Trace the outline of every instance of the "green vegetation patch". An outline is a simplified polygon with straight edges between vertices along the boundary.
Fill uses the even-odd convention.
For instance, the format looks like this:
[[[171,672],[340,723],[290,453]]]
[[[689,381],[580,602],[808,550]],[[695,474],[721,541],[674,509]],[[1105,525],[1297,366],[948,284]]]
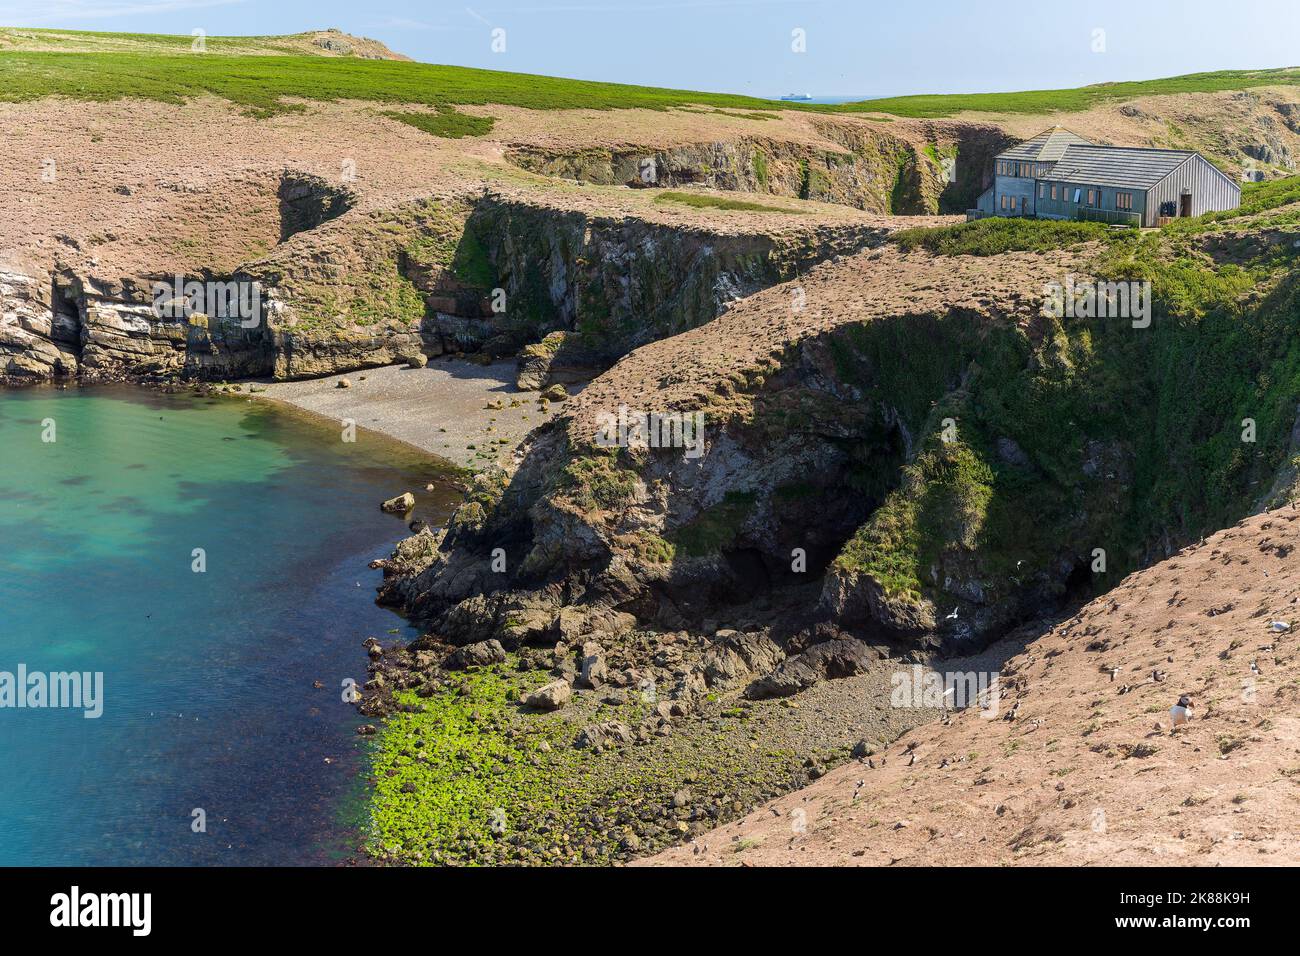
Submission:
[[[479,136],[490,132],[496,122],[493,117],[478,116],[462,113],[450,107],[439,107],[435,113],[423,113],[404,111],[385,111],[383,115],[435,136],[444,138],[457,139],[469,136]]]
[[[1194,74],[1162,79],[1098,84],[1081,88],[981,94],[931,94],[885,98],[844,104],[838,109],[849,112],[874,111],[907,117],[924,118],[949,117],[964,111],[999,113],[1044,114],[1055,112],[1080,112],[1110,103],[1142,96],[1219,92],[1251,89],[1262,86],[1283,86],[1300,84],[1300,70],[1285,68],[1265,70],[1229,70]]]
[[[742,526],[754,509],[757,498],[755,492],[728,492],[720,503],[704,511],[690,522],[677,529],[672,541],[683,554],[695,557],[714,556],[733,544]]]
[[[185,53],[178,43],[177,53],[73,52],[0,51],[0,101],[21,102],[55,95],[100,102],[132,96],[176,105],[208,93],[229,100],[253,116],[264,117],[304,108],[287,100],[339,101],[348,99],[391,104],[418,104],[434,107],[497,104],[543,110],[566,109],[670,109],[692,104],[763,111],[785,106],[758,98],[615,84],[411,62],[310,56],[234,56]],[[209,51],[220,49],[221,38],[208,38]]]
[[[1260,183],[1248,183],[1243,186],[1241,204],[1237,209],[1207,213],[1197,217],[1176,219],[1162,228],[1167,234],[1200,233],[1230,226],[1233,220],[1255,216],[1286,206],[1300,205],[1300,176],[1293,176]],[[1292,209],[1285,214],[1251,224],[1252,228],[1283,225],[1300,221],[1300,211]]]
[[[573,746],[583,727],[613,719],[633,727],[650,714],[651,704],[634,693],[619,707],[579,699],[555,713],[528,713],[517,706],[518,697],[555,678],[548,671],[523,668],[513,653],[505,664],[448,676],[426,690],[400,692],[396,699],[408,708],[386,719],[370,755],[373,782],[367,848],[380,861],[405,865],[608,864],[662,848],[740,815],[756,803],[796,786],[803,758],[764,739],[763,733],[736,720],[725,734],[702,724],[685,723],[651,742],[598,752]],[[678,807],[673,795],[685,789],[692,795],[689,804]]]
[[[740,200],[714,196],[709,194],[674,191],[663,191],[655,197],[655,203],[677,203],[697,208],[715,209],[737,211],[748,211],[790,214],[800,214],[799,210]]]
[[[1086,568],[1096,547],[1107,553],[1107,571],[1072,582],[1102,590],[1164,549],[1232,524],[1268,494],[1279,468],[1286,465],[1300,391],[1300,276],[1295,242],[1286,234],[1237,263],[1218,263],[1201,248],[1205,238],[1161,231],[1127,231],[1111,239],[1081,271],[1107,281],[1151,281],[1154,302],[1151,327],[1134,329],[1129,319],[1035,317],[1027,327],[993,325],[980,334],[951,318],[867,323],[844,330],[834,353],[837,376],[883,397],[920,446],[901,481],[841,552],[837,567],[872,575],[889,594],[914,598],[954,580],[978,587],[989,602],[1042,585],[1064,588],[1057,566],[1063,555]],[[947,392],[928,401],[925,388],[900,386],[897,370],[919,360],[927,363],[917,378]],[[941,441],[945,418],[953,420],[952,442]],[[1242,440],[1247,418],[1253,422],[1254,441]]]
[[[956,547],[974,549],[981,539],[993,494],[994,474],[986,462],[964,442],[936,442],[906,468],[902,491],[892,496],[850,540],[835,561],[838,568],[868,573],[891,595],[915,599],[920,598],[922,569],[937,560],[945,549]]]
[[[1102,84],[1074,89],[1001,93],[903,96],[832,105],[785,102],[745,96],[615,84],[401,61],[298,55],[242,55],[251,49],[277,53],[293,50],[292,37],[206,37],[207,53],[190,53],[190,36],[60,32],[42,35],[47,44],[76,43],[78,38],[101,37],[104,52],[62,52],[13,49],[0,51],[0,100],[21,102],[56,95],[89,101],[137,97],[175,104],[206,94],[225,98],[256,117],[303,109],[288,98],[322,101],[356,100],[437,106],[501,104],[536,109],[712,109],[762,121],[785,109],[829,113],[877,113],[926,118],[946,117],[967,110],[1001,113],[1078,112],[1108,103],[1150,95],[1230,91],[1300,84],[1300,71],[1289,69],[1220,71],[1153,80]],[[11,40],[32,31],[0,31]],[[454,131],[462,121],[448,120]]]
[[[531,801],[555,801],[555,795],[546,796],[536,776],[528,772],[527,758],[541,755],[552,734],[538,733],[516,743],[502,736],[507,698],[538,679],[508,682],[497,672],[468,673],[458,685],[423,700],[410,691],[399,695],[398,702],[419,708],[418,713],[402,714],[386,722],[372,758],[375,786],[372,799],[370,848],[376,855],[401,858],[404,862],[439,863],[444,854],[472,861],[489,850],[501,831]],[[555,740],[554,745],[561,754],[568,749],[568,741]]]
[[[625,508],[635,492],[639,480],[638,475],[620,462],[619,449],[614,448],[583,456],[575,457],[566,464],[560,481],[566,496],[585,511],[607,511]]]
[[[962,255],[989,256],[1018,251],[1040,252],[1068,248],[1087,242],[1102,240],[1115,235],[1115,231],[1103,223],[1086,221],[1042,220],[1019,218],[988,218],[949,226],[911,228],[894,233],[893,238],[905,251],[923,249],[939,255]]]

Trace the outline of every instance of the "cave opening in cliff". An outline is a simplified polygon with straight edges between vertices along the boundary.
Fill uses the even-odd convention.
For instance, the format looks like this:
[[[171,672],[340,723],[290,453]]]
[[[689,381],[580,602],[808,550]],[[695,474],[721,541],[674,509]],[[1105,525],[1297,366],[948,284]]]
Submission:
[[[345,186],[337,186],[318,176],[287,170],[280,177],[277,192],[280,222],[280,242],[284,242],[296,235],[316,228],[350,210],[355,203],[355,195]],[[346,183],[349,176],[355,176],[355,169],[341,171]]]
[[[57,342],[73,346],[79,358],[80,355],[86,318],[84,300],[78,289],[74,284],[63,282],[54,276],[51,286],[51,313],[52,317],[51,340]]]

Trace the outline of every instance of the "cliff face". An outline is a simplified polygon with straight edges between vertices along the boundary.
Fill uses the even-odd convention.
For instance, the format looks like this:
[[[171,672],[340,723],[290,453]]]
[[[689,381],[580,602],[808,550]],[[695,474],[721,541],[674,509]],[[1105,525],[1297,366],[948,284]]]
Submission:
[[[1120,576],[1246,514],[1264,496],[1287,497],[1273,477],[1294,453],[1298,366],[1280,330],[1296,313],[1291,230],[1285,243],[1244,244],[1232,235],[1193,239],[1181,250],[1156,238],[1124,240],[1125,274],[1153,268],[1156,303],[1151,326],[1136,329],[1128,319],[1057,318],[1041,312],[1046,283],[1105,264],[1086,253],[940,258],[882,250],[819,267],[800,280],[755,295],[709,325],[639,348],[590,385],[559,420],[533,435],[517,473],[485,478],[438,542],[425,537],[419,558],[389,576],[384,595],[428,620],[434,633],[457,644],[496,637],[511,647],[622,613],[663,628],[690,627],[765,595],[775,609],[771,620],[800,648],[819,623],[870,641],[950,651],[980,647],[1017,625],[1109,588]],[[701,439],[684,447],[600,447],[601,428],[623,413],[702,415]],[[1224,272],[1217,287],[1211,256],[1230,248],[1248,260],[1250,272]]]
[[[975,261],[942,270],[926,257],[908,257],[886,250],[819,267],[802,280],[759,293],[708,326],[640,348],[587,388],[565,420],[536,433],[514,477],[487,480],[452,520],[441,548],[389,580],[385,596],[432,620],[435,633],[457,642],[497,637],[516,643],[551,632],[562,609],[573,618],[619,611],[668,627],[682,626],[769,592],[785,596],[786,609],[810,621],[818,601],[815,587],[843,545],[888,499],[935,423],[933,405],[961,387],[988,336],[1012,336],[1006,318],[1024,309],[1056,265],[1050,258],[1020,257],[991,272]],[[602,448],[596,435],[622,408],[663,415],[699,412],[704,427],[697,456],[678,448]],[[860,376],[846,362],[852,349],[862,342],[875,363]],[[932,614],[920,613],[911,637],[923,642],[936,636]],[[506,574],[491,571],[491,554],[499,547],[510,557]],[[840,625],[868,624],[874,636],[892,637],[877,624],[846,615]],[[977,302],[961,291],[974,283],[987,292]]]
[[[675,227],[631,219],[541,208],[524,202],[488,200],[475,205],[452,260],[453,282],[463,290],[468,283],[485,302],[496,287],[503,291],[504,310],[498,315],[491,312],[474,322],[456,327],[460,343],[508,355],[556,330],[567,331],[564,351],[583,355],[594,368],[606,367],[635,347],[691,329],[717,317],[734,302],[778,282],[791,279],[821,261],[878,245],[886,239],[889,230],[872,226],[814,227],[788,224],[767,232]],[[446,271],[433,279],[432,295],[445,278]],[[434,320],[446,329],[449,320],[439,314]]]
[[[976,124],[934,123],[900,136],[889,131],[889,123],[878,122],[879,129],[827,119],[814,122],[816,133],[826,141],[826,146],[761,136],[664,148],[638,147],[594,147],[567,151],[528,146],[515,147],[506,154],[512,163],[536,173],[595,184],[668,187],[699,186],[722,190],[800,198],[847,205],[878,214],[918,215],[965,212],[988,184],[994,156],[1015,142],[997,127]]]
[[[153,307],[153,280],[172,282],[171,275],[107,279],[66,269],[46,279],[10,272],[0,290],[5,319],[0,327],[0,373],[15,379],[147,377],[216,380],[266,376],[282,379],[310,377],[397,362],[407,355],[461,352],[512,355],[556,330],[572,332],[559,359],[595,373],[638,345],[705,323],[746,295],[796,275],[817,262],[882,242],[889,230],[865,224],[786,226],[774,230],[677,228],[626,216],[604,217],[526,202],[491,198],[419,202],[378,212],[347,215],[349,196],[308,178],[285,179],[279,190],[283,241],[272,254],[231,274],[201,274],[201,281],[258,283],[264,308],[252,327],[214,315],[190,322],[157,314]]]

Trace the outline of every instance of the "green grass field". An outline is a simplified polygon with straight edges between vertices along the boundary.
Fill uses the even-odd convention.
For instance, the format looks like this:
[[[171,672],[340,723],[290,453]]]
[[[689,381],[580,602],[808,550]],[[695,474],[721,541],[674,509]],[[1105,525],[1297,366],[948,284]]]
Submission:
[[[252,115],[263,117],[301,108],[286,102],[286,98],[326,101],[345,99],[438,106],[501,104],[538,109],[584,108],[595,109],[643,108],[658,110],[699,106],[750,111],[754,118],[766,118],[774,108],[836,113],[879,112],[905,117],[944,117],[968,110],[1007,113],[1076,112],[1109,102],[1147,95],[1241,90],[1270,85],[1300,85],[1300,69],[1211,72],[1164,79],[1104,84],[1074,89],[1000,93],[906,96],[834,105],[789,103],[745,96],[615,84],[400,61],[300,55],[302,37],[206,37],[207,53],[192,53],[190,36],[143,35],[0,29],[0,101],[28,101],[55,94],[89,101],[137,97],[174,104],[207,93],[230,100]],[[35,43],[49,47],[67,46],[73,53],[29,49]]]
[[[491,130],[495,122],[494,118],[469,115],[457,111],[450,107],[442,106],[433,113],[420,113],[405,111],[386,111],[384,115],[435,136],[454,139],[485,134]]]
[[[206,94],[223,97],[258,118],[303,108],[286,102],[286,98],[326,101],[351,99],[390,104],[437,106],[497,104],[547,110],[575,108],[600,109],[639,108],[661,110],[695,104],[749,110],[774,107],[771,101],[747,97],[632,86],[399,61],[303,56],[213,56],[211,38],[208,54],[0,52],[0,101],[23,102],[56,95],[97,102],[134,97],[175,104]]]
[[[676,203],[696,208],[706,208],[737,211],[748,211],[790,214],[800,214],[798,210],[752,202],[731,199],[700,193],[672,191],[664,191],[655,197],[655,203]]]
[[[948,117],[965,110],[995,113],[1044,114],[1054,112],[1080,112],[1108,103],[1143,96],[1234,91],[1266,86],[1300,85],[1300,68],[1282,69],[1221,71],[1150,80],[1101,84],[1073,89],[971,94],[916,95],[864,101],[845,105],[839,108],[848,111],[877,111],[905,117],[930,118]]]

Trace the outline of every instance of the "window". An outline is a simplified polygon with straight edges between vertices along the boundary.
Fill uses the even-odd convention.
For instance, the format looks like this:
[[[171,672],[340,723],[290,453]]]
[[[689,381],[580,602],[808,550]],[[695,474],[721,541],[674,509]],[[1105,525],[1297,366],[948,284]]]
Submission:
[[[1131,210],[1133,207],[1133,198],[1131,193],[1121,192],[1116,193],[1116,208],[1120,210]]]
[[[1087,205],[1092,206],[1096,205],[1096,190],[1092,189],[1088,189],[1087,194]]]
[[[1056,184],[1051,185],[1051,199],[1055,201],[1058,197],[1058,188]]]
[[[1077,187],[1074,190],[1073,198],[1073,202],[1077,204],[1081,202],[1082,196],[1082,189]]]
[[[1007,208],[1007,196],[1003,194],[1000,198],[1000,209],[1004,212]]]
[[[1039,199],[1046,198],[1047,186],[1043,183],[1039,183]]]

